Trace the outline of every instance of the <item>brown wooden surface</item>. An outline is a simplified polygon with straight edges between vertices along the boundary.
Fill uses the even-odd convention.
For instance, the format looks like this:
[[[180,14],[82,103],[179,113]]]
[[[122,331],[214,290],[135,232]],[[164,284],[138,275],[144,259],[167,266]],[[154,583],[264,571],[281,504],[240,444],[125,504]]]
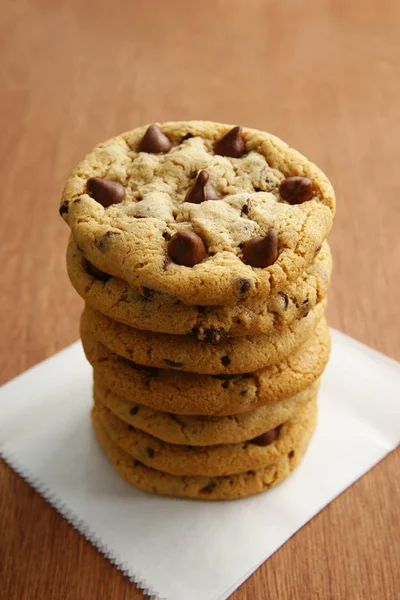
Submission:
[[[400,361],[400,210],[399,187],[400,59],[399,53],[400,7],[397,0],[316,0],[312,1],[210,0],[195,3],[181,0],[132,1],[70,0],[5,0],[0,10],[1,226],[1,381],[7,380],[75,340],[81,303],[68,281],[63,261],[68,232],[57,212],[59,195],[69,170],[94,143],[143,123],[171,119],[204,118],[249,125],[274,132],[302,151],[325,169],[336,187],[339,207],[331,241],[336,265],[329,306],[330,324]],[[400,544],[399,483],[400,451],[393,453],[304,527],[232,595],[235,600],[276,599],[393,600],[400,597]],[[140,599],[143,595],[4,464],[0,464],[0,597],[9,600]]]

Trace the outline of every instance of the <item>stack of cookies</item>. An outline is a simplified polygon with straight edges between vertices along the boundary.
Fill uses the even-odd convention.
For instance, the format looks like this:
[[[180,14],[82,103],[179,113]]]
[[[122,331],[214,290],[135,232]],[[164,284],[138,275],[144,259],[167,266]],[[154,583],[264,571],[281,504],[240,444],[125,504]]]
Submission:
[[[118,472],[133,485],[153,493],[209,500],[239,498],[268,489],[286,478],[301,461],[316,425],[318,382],[329,358],[330,338],[324,315],[332,265],[326,237],[332,225],[335,208],[334,192],[328,180],[316,166],[276,137],[263,132],[209,122],[171,122],[136,129],[96,146],[77,166],[66,184],[59,212],[72,230],[67,255],[68,271],[72,284],[86,302],[80,325],[83,347],[94,372],[94,403],[92,419],[96,437]]]

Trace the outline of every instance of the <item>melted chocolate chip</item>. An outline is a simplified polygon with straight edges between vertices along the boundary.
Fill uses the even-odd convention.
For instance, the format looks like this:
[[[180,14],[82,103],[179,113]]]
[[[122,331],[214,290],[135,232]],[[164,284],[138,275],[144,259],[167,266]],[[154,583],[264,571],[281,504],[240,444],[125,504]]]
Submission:
[[[156,290],[153,289],[145,286],[143,286],[141,292],[142,290],[142,295],[148,300],[150,300],[154,298],[157,294]]]
[[[139,410],[139,406],[134,406],[130,409],[129,414],[133,416],[137,414]]]
[[[244,262],[254,267],[264,268],[273,264],[278,257],[278,235],[275,229],[270,229],[265,236],[257,236],[249,240],[244,244],[242,252]]]
[[[265,446],[269,445],[275,441],[278,437],[279,433],[279,427],[277,427],[266,432],[252,439],[249,443],[264,447]]]
[[[100,238],[95,240],[95,244],[96,246],[101,252],[105,253],[109,250],[110,244],[110,239],[111,239],[113,235],[119,235],[119,233],[110,231],[108,231],[105,235]]]
[[[194,137],[193,134],[189,133],[187,133],[181,140],[181,144],[184,140],[185,141]]]
[[[86,259],[86,269],[87,273],[96,279],[100,281],[108,281],[111,277],[112,276],[104,272],[99,269],[94,265],[88,261]]]
[[[215,481],[211,480],[207,485],[200,490],[202,492],[208,493],[213,491],[215,488],[217,484]]]
[[[139,145],[138,152],[157,153],[166,153],[172,148],[172,144],[168,137],[163,133],[157,125],[153,124],[148,128]]]
[[[212,345],[217,345],[222,343],[226,341],[230,334],[223,329],[206,329],[202,331],[195,327],[192,331],[193,335],[199,340]]]
[[[240,294],[243,295],[247,294],[247,293],[250,289],[251,285],[251,281],[248,279],[242,278],[240,279],[239,280],[239,284]]]
[[[221,385],[222,388],[227,389],[229,386],[229,380],[225,380]]]
[[[215,154],[235,158],[241,158],[246,151],[246,146],[241,134],[242,132],[242,126],[235,126],[221,139],[216,143],[214,148]]]
[[[223,366],[227,366],[231,363],[231,359],[226,355],[221,358],[221,362]]]
[[[246,204],[242,207],[241,211],[243,214],[248,215],[249,208],[247,204]]]
[[[91,197],[105,208],[118,203],[122,202],[125,196],[125,188],[120,183],[96,177],[92,177],[87,182],[87,191]]]
[[[163,358],[163,361],[167,364],[174,367],[179,367],[183,366],[183,362],[174,361],[169,359]]]
[[[182,230],[173,235],[168,244],[168,253],[171,259],[177,264],[189,267],[192,267],[202,261],[206,255],[206,249],[203,240],[194,232],[187,230]]]
[[[312,185],[312,181],[305,177],[296,176],[287,178],[281,182],[279,189],[280,196],[290,204],[294,205],[303,203],[311,199],[313,195]]]
[[[64,216],[63,215],[68,213],[69,205],[68,207],[68,202],[65,202],[60,206],[59,211],[60,216]]]
[[[287,294],[283,292],[278,292],[278,295],[282,297],[283,299],[283,311],[286,311],[288,307],[289,302],[289,298]]]
[[[155,453],[154,449],[150,447],[147,448],[147,453],[149,457],[149,458],[153,458],[154,457],[154,453]]]
[[[184,201],[190,203],[199,204],[205,201],[212,200],[217,200],[219,199],[218,195],[214,189],[209,181],[209,175],[206,170],[201,170],[198,174],[195,181],[194,185],[192,187],[187,193]]]

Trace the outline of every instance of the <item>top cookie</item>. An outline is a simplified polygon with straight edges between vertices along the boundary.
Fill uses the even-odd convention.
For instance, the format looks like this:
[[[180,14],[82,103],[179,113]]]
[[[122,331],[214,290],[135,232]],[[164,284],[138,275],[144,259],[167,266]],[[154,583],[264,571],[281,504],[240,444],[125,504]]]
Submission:
[[[271,292],[281,290],[311,264],[331,228],[335,207],[334,192],[326,176],[303,156],[272,135],[255,130],[201,121],[169,122],[156,126],[138,128],[96,146],[74,170],[67,182],[61,201],[60,212],[71,228],[75,241],[88,260],[101,270],[125,280],[133,287],[145,286],[189,304],[210,305],[229,305],[245,298],[268,296]]]

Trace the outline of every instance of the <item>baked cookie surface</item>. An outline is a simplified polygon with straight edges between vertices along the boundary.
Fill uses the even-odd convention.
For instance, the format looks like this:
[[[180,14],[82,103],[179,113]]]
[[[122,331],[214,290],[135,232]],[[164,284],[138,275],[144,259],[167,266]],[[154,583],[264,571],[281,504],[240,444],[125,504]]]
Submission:
[[[267,405],[246,413],[227,416],[201,416],[177,415],[156,410],[138,403],[134,404],[104,387],[98,380],[94,387],[94,397],[96,404],[107,407],[113,414],[127,424],[167,443],[200,446],[244,442],[277,427],[292,418],[305,405],[316,398],[319,386],[318,379],[313,385],[297,394],[278,403]]]
[[[302,391],[312,385],[321,375],[328,361],[330,350],[330,334],[325,319],[322,319],[313,335],[301,346],[289,356],[276,364],[256,372],[239,375],[212,376],[139,366],[110,351],[95,338],[86,335],[82,335],[82,343],[86,356],[94,371],[94,380],[130,402],[135,406],[140,398],[140,404],[161,411],[181,415],[228,415],[244,413],[268,404],[275,404]]]
[[[329,180],[316,166],[275,136],[255,130],[202,121],[169,122],[156,126],[138,128],[97,145],[76,167],[67,182],[61,199],[60,213],[71,228],[75,241],[88,260],[100,270],[123,280],[135,289],[145,287],[189,304],[208,305],[226,305],[257,296],[265,297],[284,288],[312,263],[330,230],[335,210],[335,196]]]
[[[235,337],[215,345],[196,339],[192,336],[180,336],[139,330],[117,322],[86,306],[81,319],[81,336],[93,336],[113,352],[140,365],[201,374],[237,374],[253,372],[278,362],[290,354],[306,340],[314,332],[324,313],[326,303],[324,299],[307,315],[290,323],[286,328],[274,330],[269,334]]]
[[[307,428],[308,436],[304,435],[302,442],[295,450],[284,456],[271,466],[234,475],[218,477],[190,476],[177,476],[162,472],[144,465],[122,450],[112,441],[99,418],[95,408],[92,412],[92,422],[97,440],[115,468],[124,479],[136,487],[147,492],[170,496],[204,500],[224,500],[241,498],[267,490],[287,478],[302,460],[312,435],[312,427]]]
[[[99,271],[88,262],[71,237],[67,253],[67,266],[70,279],[76,290],[89,306],[114,320],[139,329],[178,335],[192,334],[199,339],[217,343],[227,336],[238,336],[268,333],[274,329],[285,327],[293,321],[304,316],[326,297],[328,291],[332,267],[331,253],[328,244],[324,243],[316,258],[304,273],[280,292],[272,293],[265,298],[256,298],[229,306],[205,306],[187,305],[161,294],[157,294],[149,288],[134,289],[122,280]]]

